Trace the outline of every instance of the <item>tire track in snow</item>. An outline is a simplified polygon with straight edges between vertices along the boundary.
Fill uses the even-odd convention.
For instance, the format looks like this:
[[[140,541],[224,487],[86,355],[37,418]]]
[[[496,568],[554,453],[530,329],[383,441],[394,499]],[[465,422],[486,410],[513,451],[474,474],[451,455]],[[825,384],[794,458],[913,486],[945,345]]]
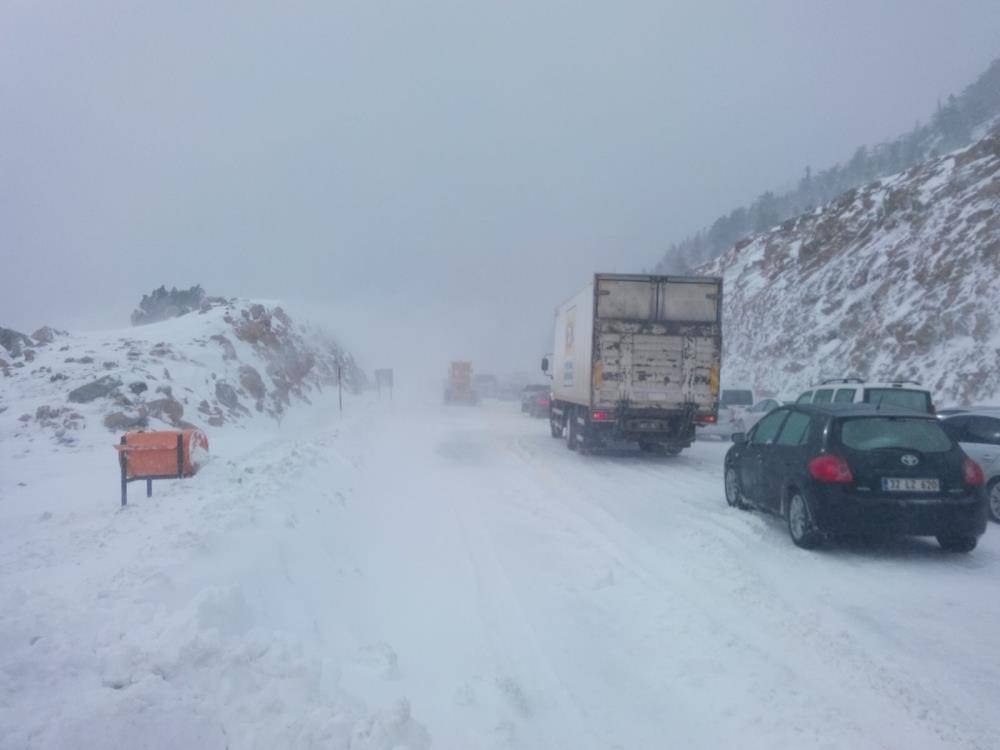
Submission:
[[[648,530],[634,530],[597,498],[626,494],[633,477],[621,477],[633,468],[632,464],[608,467],[604,461],[596,467],[583,463],[593,457],[566,456],[575,462],[569,476],[556,475],[551,466],[568,465],[563,461],[542,462],[534,452],[525,449],[524,438],[516,438],[510,443],[514,452],[534,469],[553,490],[549,495],[588,524],[594,533],[608,538],[607,548],[620,558],[627,548],[634,562],[656,581],[661,591],[689,591],[688,599],[695,608],[702,608],[697,591],[719,589],[718,581],[741,581],[740,585],[719,592],[717,604],[732,596],[741,606],[723,606],[733,620],[745,622],[749,627],[729,633],[745,645],[756,642],[756,653],[777,666],[767,653],[767,644],[753,635],[758,632],[781,632],[803,665],[819,657],[816,673],[840,673],[845,684],[866,683],[892,709],[900,711],[919,727],[947,745],[973,748],[993,746],[994,731],[953,701],[944,708],[938,691],[922,692],[916,675],[900,673],[878,663],[846,629],[830,634],[813,613],[802,614],[773,587],[760,569],[753,566],[740,532],[751,532],[766,540],[769,531],[765,519],[751,517],[736,527],[717,520],[714,512],[695,501],[681,500],[692,512],[681,519],[687,531],[703,541],[700,547],[675,557],[684,575],[664,571],[659,562],[663,551],[654,548]],[[588,500],[572,503],[564,496],[567,483],[580,489],[574,496]],[[880,709],[868,712],[868,724],[878,726],[884,718]],[[727,551],[724,556],[701,553],[719,544]],[[854,730],[862,738],[870,732],[855,721]],[[779,554],[801,556],[798,550],[787,549]],[[842,723],[846,717],[829,715],[830,720]],[[598,472],[611,470],[611,478],[603,479]],[[659,477],[659,472],[646,470],[638,473]],[[724,632],[728,628],[717,619],[714,624]],[[830,562],[821,556],[815,561],[822,566]],[[676,482],[686,482],[682,475],[671,477]]]

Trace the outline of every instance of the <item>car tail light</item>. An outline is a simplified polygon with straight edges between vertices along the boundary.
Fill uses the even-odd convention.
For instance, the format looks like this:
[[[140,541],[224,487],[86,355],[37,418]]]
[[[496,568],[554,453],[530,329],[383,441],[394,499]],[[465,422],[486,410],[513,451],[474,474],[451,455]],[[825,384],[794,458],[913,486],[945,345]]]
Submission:
[[[612,413],[608,411],[592,411],[592,421],[608,421],[613,419]]]
[[[985,482],[984,474],[979,464],[970,458],[966,458],[963,466],[964,480],[966,485],[977,487],[983,486]]]
[[[834,455],[822,455],[811,460],[808,465],[808,471],[815,480],[826,483],[849,483],[854,481],[850,466],[844,458]]]
[[[538,403],[539,406],[548,406],[550,402],[549,403],[549,399],[538,399],[537,403]]]
[[[713,414],[706,414],[702,415],[698,415],[695,420],[703,424],[713,424],[717,423],[717,416]]]

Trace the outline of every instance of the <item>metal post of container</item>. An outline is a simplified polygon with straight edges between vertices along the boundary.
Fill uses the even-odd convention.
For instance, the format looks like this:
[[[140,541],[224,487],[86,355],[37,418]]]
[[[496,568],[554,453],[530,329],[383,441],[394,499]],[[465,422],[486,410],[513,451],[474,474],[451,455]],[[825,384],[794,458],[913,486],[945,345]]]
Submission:
[[[342,416],[343,411],[342,388],[342,365],[338,358],[338,392],[339,412]]]
[[[127,505],[127,472],[126,468],[127,454],[123,449],[119,454],[121,473],[121,506],[124,507]],[[126,445],[126,437],[123,435],[120,441],[120,445]]]

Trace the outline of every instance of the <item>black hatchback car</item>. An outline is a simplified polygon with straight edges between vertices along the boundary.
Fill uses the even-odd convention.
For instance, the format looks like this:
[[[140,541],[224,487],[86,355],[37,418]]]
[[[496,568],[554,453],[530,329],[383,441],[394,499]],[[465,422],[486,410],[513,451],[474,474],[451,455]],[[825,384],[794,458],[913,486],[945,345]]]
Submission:
[[[942,427],[935,417],[910,411],[862,405],[799,405],[783,407],[767,415],[748,433],[735,433],[724,463],[726,502],[737,508],[753,507],[785,517],[794,544],[813,549],[828,535],[843,534],[935,536],[944,550],[967,552],[973,550],[986,527],[986,503],[983,472]]]

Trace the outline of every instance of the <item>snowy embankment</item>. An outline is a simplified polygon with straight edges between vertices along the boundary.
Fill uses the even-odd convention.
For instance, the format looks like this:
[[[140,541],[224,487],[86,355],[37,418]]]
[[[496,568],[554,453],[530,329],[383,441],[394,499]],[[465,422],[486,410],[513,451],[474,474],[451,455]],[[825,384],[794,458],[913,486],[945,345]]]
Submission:
[[[738,244],[697,272],[724,276],[724,376],[731,384],[766,390],[791,398],[825,378],[858,375],[872,380],[913,379],[932,389],[938,405],[996,402],[1000,396],[1000,128],[996,128],[970,147],[928,161],[904,172],[849,191],[830,203]]]
[[[328,396],[308,412],[293,412],[278,430],[214,430],[214,460],[192,480],[156,483],[152,499],[136,490],[127,509],[116,509],[117,463],[109,442],[63,455],[39,454],[5,466],[6,481],[0,504],[0,602],[0,748],[81,748],[246,748],[306,747],[367,748],[426,747],[426,733],[410,719],[406,701],[388,701],[372,710],[338,687],[338,665],[317,645],[308,597],[322,597],[334,554],[316,541],[322,530],[340,524],[345,489],[355,469],[329,451],[343,427]],[[331,613],[351,602],[322,601]],[[314,482],[318,472],[329,472],[327,483]]]
[[[226,427],[213,443],[217,459],[195,479],[158,485],[154,494],[119,512],[111,449],[17,464],[27,487],[4,485],[0,547],[0,748],[231,747],[637,749],[672,747],[994,748],[1000,745],[996,584],[1000,558],[995,526],[969,556],[949,556],[925,539],[806,553],[792,546],[780,522],[726,507],[721,490],[722,443],[700,443],[674,460],[637,455],[578,456],[548,436],[547,423],[519,416],[515,407],[423,408],[351,398],[343,420],[328,405],[290,414],[277,434]]]
[[[220,301],[205,304],[201,310],[149,325],[104,332],[70,333],[44,327],[30,337],[5,328],[0,353],[0,457],[29,453],[52,443],[60,452],[101,442],[108,435],[131,429],[186,427],[216,428],[231,424],[272,426],[296,405],[306,405],[324,388],[336,388],[339,369],[349,391],[362,387],[366,378],[348,355],[323,330],[291,318],[280,305],[247,300],[214,298]]]

